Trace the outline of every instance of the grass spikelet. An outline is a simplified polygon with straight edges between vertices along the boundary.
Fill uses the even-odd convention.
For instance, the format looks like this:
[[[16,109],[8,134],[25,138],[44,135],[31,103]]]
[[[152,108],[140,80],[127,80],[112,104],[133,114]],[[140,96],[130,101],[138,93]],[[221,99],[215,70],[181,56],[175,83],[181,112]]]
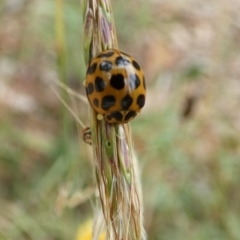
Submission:
[[[136,240],[145,239],[142,216],[141,193],[138,175],[137,162],[133,150],[130,130],[128,124],[109,124],[104,119],[100,121],[97,118],[97,114],[92,108],[90,112],[90,117],[94,157],[94,170],[102,208],[102,213],[98,211],[98,206],[96,210],[95,222],[102,218],[103,224],[94,224],[93,229],[93,239],[98,239],[101,231],[98,226],[104,225],[106,229],[106,240]],[[83,11],[84,20],[84,56],[87,67],[91,59],[97,55],[98,53],[111,48],[117,49],[118,47],[111,5],[109,0],[82,0]]]

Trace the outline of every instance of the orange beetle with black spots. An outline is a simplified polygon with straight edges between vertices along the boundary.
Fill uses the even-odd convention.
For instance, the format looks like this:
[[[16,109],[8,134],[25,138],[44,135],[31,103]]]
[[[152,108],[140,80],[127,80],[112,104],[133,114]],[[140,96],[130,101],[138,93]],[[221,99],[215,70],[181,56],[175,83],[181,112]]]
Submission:
[[[112,123],[127,123],[139,113],[145,104],[146,92],[146,88],[144,74],[142,69],[136,61],[136,60],[127,54],[115,49],[111,49],[100,53],[91,61],[87,70],[85,85],[88,99],[91,106],[96,112],[104,117],[107,122]]]

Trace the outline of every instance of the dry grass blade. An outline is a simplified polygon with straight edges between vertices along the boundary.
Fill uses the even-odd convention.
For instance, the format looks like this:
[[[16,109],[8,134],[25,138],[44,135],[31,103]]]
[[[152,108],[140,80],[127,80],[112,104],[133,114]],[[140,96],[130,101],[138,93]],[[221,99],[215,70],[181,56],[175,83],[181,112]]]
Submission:
[[[134,160],[135,156],[133,152],[130,129],[128,124],[121,125],[109,124],[104,120],[99,121],[95,111],[91,109],[91,126],[95,167],[96,180],[100,196],[103,218],[99,217],[99,211],[97,211],[96,219],[102,219],[106,229],[106,240],[136,240],[145,239],[142,217],[141,194],[139,181],[137,171],[137,161]],[[84,32],[84,50],[86,65],[100,52],[110,48],[118,49],[113,16],[110,1],[106,0],[83,0]],[[97,226],[102,226],[102,224],[96,224],[93,228],[93,239],[98,239],[101,229]]]

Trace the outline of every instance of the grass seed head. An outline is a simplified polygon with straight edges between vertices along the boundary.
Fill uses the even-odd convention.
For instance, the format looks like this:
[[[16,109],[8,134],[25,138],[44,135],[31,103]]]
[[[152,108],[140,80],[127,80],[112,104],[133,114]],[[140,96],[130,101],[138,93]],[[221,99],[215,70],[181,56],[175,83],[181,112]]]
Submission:
[[[99,216],[102,214],[102,220],[106,229],[106,240],[120,240],[124,239],[131,240],[144,240],[145,236],[143,226],[140,185],[137,164],[133,151],[131,139],[131,133],[128,124],[110,124],[106,122],[102,115],[98,114],[92,109],[90,113],[91,129],[92,143],[94,155],[94,169],[102,210],[102,212],[98,212],[95,218],[100,220]],[[84,8],[84,17],[84,51],[86,66],[98,53],[108,49],[118,49],[117,41],[111,5],[109,0],[85,0],[83,4]],[[93,225],[93,231],[94,239],[98,239],[100,231],[98,225]]]

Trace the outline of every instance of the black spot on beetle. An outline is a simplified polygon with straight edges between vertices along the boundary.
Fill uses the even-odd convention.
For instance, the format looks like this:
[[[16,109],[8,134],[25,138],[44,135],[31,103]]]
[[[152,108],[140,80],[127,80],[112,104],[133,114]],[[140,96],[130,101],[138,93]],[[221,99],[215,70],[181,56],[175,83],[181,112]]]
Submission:
[[[120,112],[116,111],[117,112],[114,112],[110,114],[112,118],[116,119],[118,121],[122,121],[123,117],[123,116]]]
[[[106,51],[108,52],[101,53],[96,57],[98,58],[105,58],[110,57],[114,55],[114,51]]]
[[[146,91],[146,86],[145,77],[143,75],[143,86]]]
[[[145,96],[142,94],[140,94],[137,99],[137,103],[140,109],[144,106],[145,102]]]
[[[132,63],[135,69],[140,70],[141,68],[138,63],[134,60],[133,59]]]
[[[131,63],[130,62],[128,59],[121,56],[118,56],[115,61],[116,65],[119,66],[125,67],[126,66]]]
[[[122,98],[121,102],[121,106],[123,110],[128,110],[129,108],[132,104],[133,100],[131,96],[129,95],[127,95],[123,98]]]
[[[125,85],[124,76],[121,74],[115,74],[117,75],[112,75],[111,79],[110,80],[110,84],[114,89],[119,90],[123,89]]]
[[[132,90],[137,89],[140,85],[141,82],[140,81],[139,77],[135,74],[130,74],[129,79],[129,83]]]
[[[97,63],[93,63],[93,64],[89,66],[87,70],[87,74],[92,74],[96,71],[97,65]]]
[[[115,97],[110,95],[107,95],[102,98],[101,108],[106,111],[110,109],[108,108],[110,108],[115,105],[116,101]]]
[[[105,116],[106,120],[111,121],[112,119],[111,114],[110,116],[109,114]]]
[[[98,99],[94,98],[93,103],[97,108],[99,105],[99,103]]]
[[[95,82],[95,88],[97,92],[102,92],[105,88],[106,85],[103,79],[99,77],[96,77]]]
[[[127,121],[132,118],[136,116],[138,114],[134,111],[129,111],[126,115],[124,119],[124,121]]]
[[[105,61],[101,63],[100,66],[100,70],[103,71],[110,71],[112,68],[112,63],[109,61]]]
[[[94,91],[94,87],[93,83],[90,82],[87,87],[86,90],[87,95],[89,95],[93,93]]]

